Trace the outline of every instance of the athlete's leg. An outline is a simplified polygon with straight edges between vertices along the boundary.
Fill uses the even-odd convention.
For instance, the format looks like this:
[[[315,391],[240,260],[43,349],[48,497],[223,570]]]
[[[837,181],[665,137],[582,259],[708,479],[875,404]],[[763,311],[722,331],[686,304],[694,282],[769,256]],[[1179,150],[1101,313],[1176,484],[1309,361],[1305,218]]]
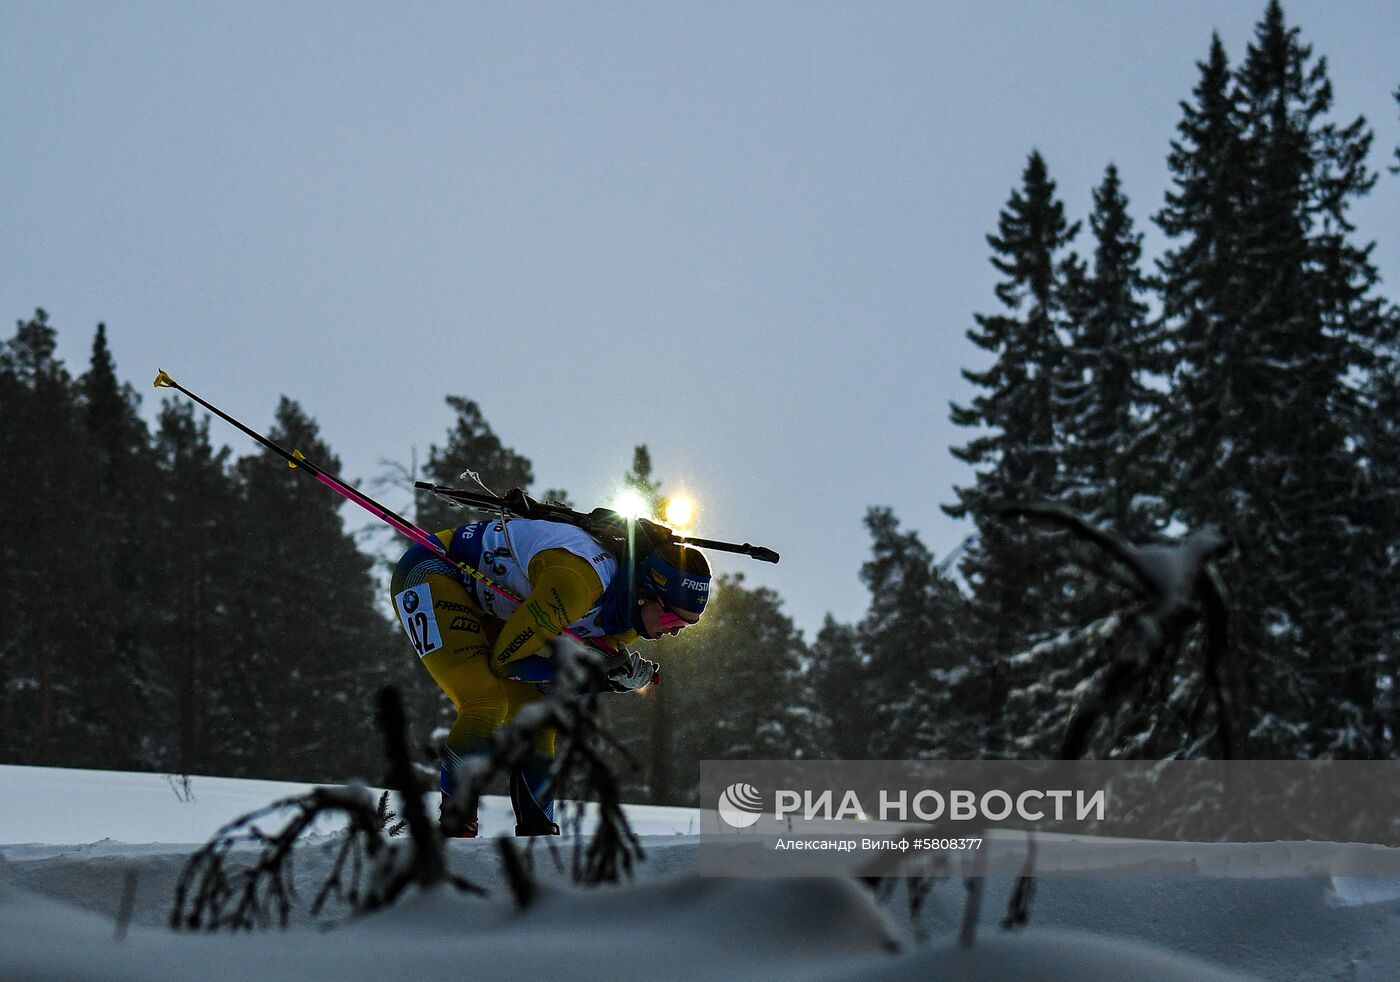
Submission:
[[[537,735],[533,752],[511,775],[510,791],[517,822],[516,835],[558,834],[559,830],[554,821],[554,790],[548,787],[550,769],[554,761],[556,732],[553,727],[544,727]],[[524,682],[503,681],[509,704],[506,721],[511,721],[527,705],[541,698],[542,694],[538,686]]]
[[[491,674],[489,664],[495,624],[474,605],[463,583],[443,570],[449,567],[428,550],[422,549],[423,556],[414,556],[412,549],[395,571],[392,584],[396,613],[428,672],[451,700],[458,715],[442,749],[440,788],[445,800],[455,794],[455,771],[465,759],[485,753],[492,736],[507,720],[510,702],[502,681]],[[474,834],[474,815],[468,829]]]

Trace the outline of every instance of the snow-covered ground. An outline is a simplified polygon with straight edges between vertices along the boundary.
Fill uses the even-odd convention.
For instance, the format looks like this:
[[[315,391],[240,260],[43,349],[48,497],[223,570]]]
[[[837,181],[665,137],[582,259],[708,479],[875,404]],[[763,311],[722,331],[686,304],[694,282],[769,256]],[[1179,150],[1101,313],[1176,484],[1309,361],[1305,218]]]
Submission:
[[[966,895],[959,881],[937,885],[914,929],[903,911],[903,892],[881,905],[856,882],[836,879],[726,879],[698,877],[697,811],[636,806],[630,812],[648,855],[632,885],[585,890],[570,887],[541,851],[535,859],[545,885],[538,901],[523,913],[513,908],[499,872],[493,836],[509,830],[508,804],[488,799],[482,814],[486,838],[450,844],[452,868],[493,890],[488,900],[442,891],[408,896],[392,909],[323,930],[301,917],[289,931],[233,935],[176,934],[166,928],[176,880],[188,854],[230,819],[307,789],[295,784],[193,777],[187,790],[162,775],[0,766],[0,979],[381,979],[387,976],[504,979],[678,978],[805,979],[1019,979],[1400,978],[1400,892],[1395,881],[1366,878],[1217,879],[1196,877],[1052,877],[1038,880],[1030,927],[1009,934],[998,927],[1011,884],[998,878],[988,881],[976,943],[967,949],[955,943]],[[326,876],[336,838],[324,827],[299,849],[295,878],[306,900]],[[135,903],[126,937],[117,938],[116,913],[131,873],[135,873]]]

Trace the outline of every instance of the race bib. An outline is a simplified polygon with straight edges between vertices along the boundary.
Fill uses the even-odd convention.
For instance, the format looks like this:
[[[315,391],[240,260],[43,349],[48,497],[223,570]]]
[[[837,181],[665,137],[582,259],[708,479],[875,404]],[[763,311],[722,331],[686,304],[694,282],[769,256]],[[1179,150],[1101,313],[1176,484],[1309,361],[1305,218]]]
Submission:
[[[442,647],[442,640],[432,608],[432,599],[429,586],[425,583],[402,591],[394,599],[395,607],[401,622],[420,658]]]

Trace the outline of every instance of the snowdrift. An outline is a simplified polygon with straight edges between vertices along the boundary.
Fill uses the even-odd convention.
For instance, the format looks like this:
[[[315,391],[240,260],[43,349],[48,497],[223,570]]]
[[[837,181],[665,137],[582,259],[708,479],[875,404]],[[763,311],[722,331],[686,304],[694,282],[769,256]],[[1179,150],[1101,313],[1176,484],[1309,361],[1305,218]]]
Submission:
[[[232,935],[176,934],[166,928],[176,878],[188,854],[231,817],[301,791],[300,785],[193,778],[187,802],[160,775],[121,775],[0,766],[0,844],[0,880],[0,979],[381,979],[396,976],[542,979],[1059,979],[1400,978],[1400,891],[1394,881],[1368,878],[1217,879],[1194,877],[1047,878],[1039,881],[1030,927],[1010,934],[998,928],[1011,882],[988,880],[976,942],[967,949],[955,943],[966,896],[959,880],[937,885],[915,925],[905,913],[902,890],[880,903],[859,882],[837,879],[724,879],[698,877],[698,824],[691,809],[636,809],[647,857],[634,884],[585,890],[567,885],[544,851],[533,854],[542,884],[536,903],[521,912],[508,899],[491,839],[453,842],[449,849],[451,867],[493,890],[486,900],[442,890],[411,894],[395,907],[322,930],[303,917],[289,930]],[[336,837],[325,831],[298,850],[296,881],[307,899],[328,869]],[[116,917],[129,871],[136,874],[135,905],[123,938]],[[507,819],[508,805],[487,808],[497,832]],[[91,832],[120,831],[127,841]]]
[[[803,980],[817,979],[1136,978],[1175,980],[1217,980],[1243,978],[1198,960],[1139,945],[1064,931],[1043,931],[962,949],[947,945],[902,951],[885,915],[861,886],[842,880],[730,880],[677,877],[608,890],[548,890],[525,912],[443,891],[416,894],[394,908],[325,933],[303,928],[258,935],[188,935],[137,927],[117,941],[110,920],[10,887],[0,887],[0,978],[20,980],[184,980],[197,977],[236,980],[379,980],[392,973],[423,978],[471,977],[536,982],[541,978]]]

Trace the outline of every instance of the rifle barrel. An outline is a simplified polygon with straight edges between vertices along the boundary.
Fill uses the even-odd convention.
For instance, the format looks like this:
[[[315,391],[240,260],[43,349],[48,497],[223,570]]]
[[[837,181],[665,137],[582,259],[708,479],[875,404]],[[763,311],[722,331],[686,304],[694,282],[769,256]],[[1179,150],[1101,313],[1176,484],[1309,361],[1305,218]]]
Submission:
[[[779,554],[772,549],[747,543],[739,544],[720,540],[690,537],[667,530],[677,541],[697,547],[743,554],[759,561],[774,563],[779,563]],[[510,503],[498,496],[433,484],[429,482],[416,481],[414,487],[458,503],[493,509],[510,509]],[[584,514],[561,506],[538,503],[533,506],[537,513],[547,518],[554,517],[578,524],[589,517]]]

